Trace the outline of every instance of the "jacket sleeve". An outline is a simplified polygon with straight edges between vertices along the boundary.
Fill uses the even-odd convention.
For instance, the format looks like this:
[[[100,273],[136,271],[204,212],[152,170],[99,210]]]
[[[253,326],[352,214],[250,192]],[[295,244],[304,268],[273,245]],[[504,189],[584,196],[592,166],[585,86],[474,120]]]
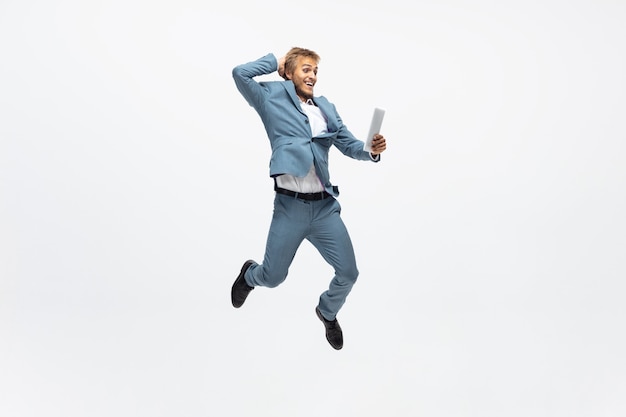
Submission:
[[[268,88],[262,83],[257,83],[253,77],[272,73],[277,70],[278,64],[276,57],[271,53],[257,60],[236,66],[232,71],[233,78],[239,91],[252,107],[259,108],[269,94]]]
[[[345,155],[358,160],[379,162],[380,158],[373,158],[368,151],[363,150],[364,142],[356,138],[343,123],[341,117],[336,113],[339,124],[339,129],[335,141],[333,142],[334,146],[338,149]]]

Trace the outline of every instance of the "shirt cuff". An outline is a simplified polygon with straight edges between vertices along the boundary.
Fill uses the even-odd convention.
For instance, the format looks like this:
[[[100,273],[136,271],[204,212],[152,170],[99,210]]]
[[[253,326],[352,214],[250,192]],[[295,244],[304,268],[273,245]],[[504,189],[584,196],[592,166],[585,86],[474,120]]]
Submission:
[[[380,154],[374,155],[370,152],[369,155],[372,160],[372,161],[377,162],[380,160]]]

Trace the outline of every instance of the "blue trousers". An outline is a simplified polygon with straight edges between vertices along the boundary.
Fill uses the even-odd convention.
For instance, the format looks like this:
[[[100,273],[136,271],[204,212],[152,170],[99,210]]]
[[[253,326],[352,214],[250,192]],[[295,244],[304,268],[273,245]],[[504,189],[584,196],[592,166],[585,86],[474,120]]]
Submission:
[[[274,200],[274,210],[266,245],[263,263],[251,265],[246,272],[245,279],[249,286],[276,287],[286,279],[288,270],[301,243],[306,239],[317,249],[322,256],[334,269],[334,275],[327,290],[321,294],[318,306],[323,316],[329,320],[333,320],[344,303],[358,277],[358,273],[353,246],[348,232],[340,216],[341,208],[339,202],[332,197],[317,201],[306,201],[277,193]]]

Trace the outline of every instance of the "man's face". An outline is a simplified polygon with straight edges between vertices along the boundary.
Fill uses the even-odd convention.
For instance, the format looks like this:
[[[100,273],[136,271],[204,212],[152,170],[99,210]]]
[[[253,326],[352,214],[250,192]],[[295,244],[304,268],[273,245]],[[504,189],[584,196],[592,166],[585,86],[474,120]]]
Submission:
[[[307,57],[299,57],[297,60],[296,67],[292,74],[286,74],[294,83],[297,95],[302,99],[306,100],[313,98],[313,88],[316,82],[318,68],[317,63],[313,58]]]

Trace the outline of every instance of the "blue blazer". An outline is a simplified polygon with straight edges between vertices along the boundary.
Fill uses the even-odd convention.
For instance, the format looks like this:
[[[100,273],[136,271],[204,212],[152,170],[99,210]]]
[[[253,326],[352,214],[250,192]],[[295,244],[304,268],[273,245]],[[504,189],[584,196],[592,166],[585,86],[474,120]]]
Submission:
[[[288,174],[303,178],[313,163],[318,176],[324,185],[326,191],[335,196],[339,195],[337,188],[331,185],[328,167],[328,156],[330,147],[334,146],[344,154],[354,159],[373,161],[369,153],[363,150],[363,142],[355,138],[343,123],[334,105],[322,96],[314,97],[313,101],[327,119],[327,133],[313,138],[307,115],[302,109],[292,81],[280,81],[258,82],[253,79],[254,77],[275,72],[278,65],[276,57],[271,53],[257,60],[237,66],[232,71],[237,88],[249,104],[254,108],[261,118],[271,145],[270,176],[274,177],[281,174]]]

